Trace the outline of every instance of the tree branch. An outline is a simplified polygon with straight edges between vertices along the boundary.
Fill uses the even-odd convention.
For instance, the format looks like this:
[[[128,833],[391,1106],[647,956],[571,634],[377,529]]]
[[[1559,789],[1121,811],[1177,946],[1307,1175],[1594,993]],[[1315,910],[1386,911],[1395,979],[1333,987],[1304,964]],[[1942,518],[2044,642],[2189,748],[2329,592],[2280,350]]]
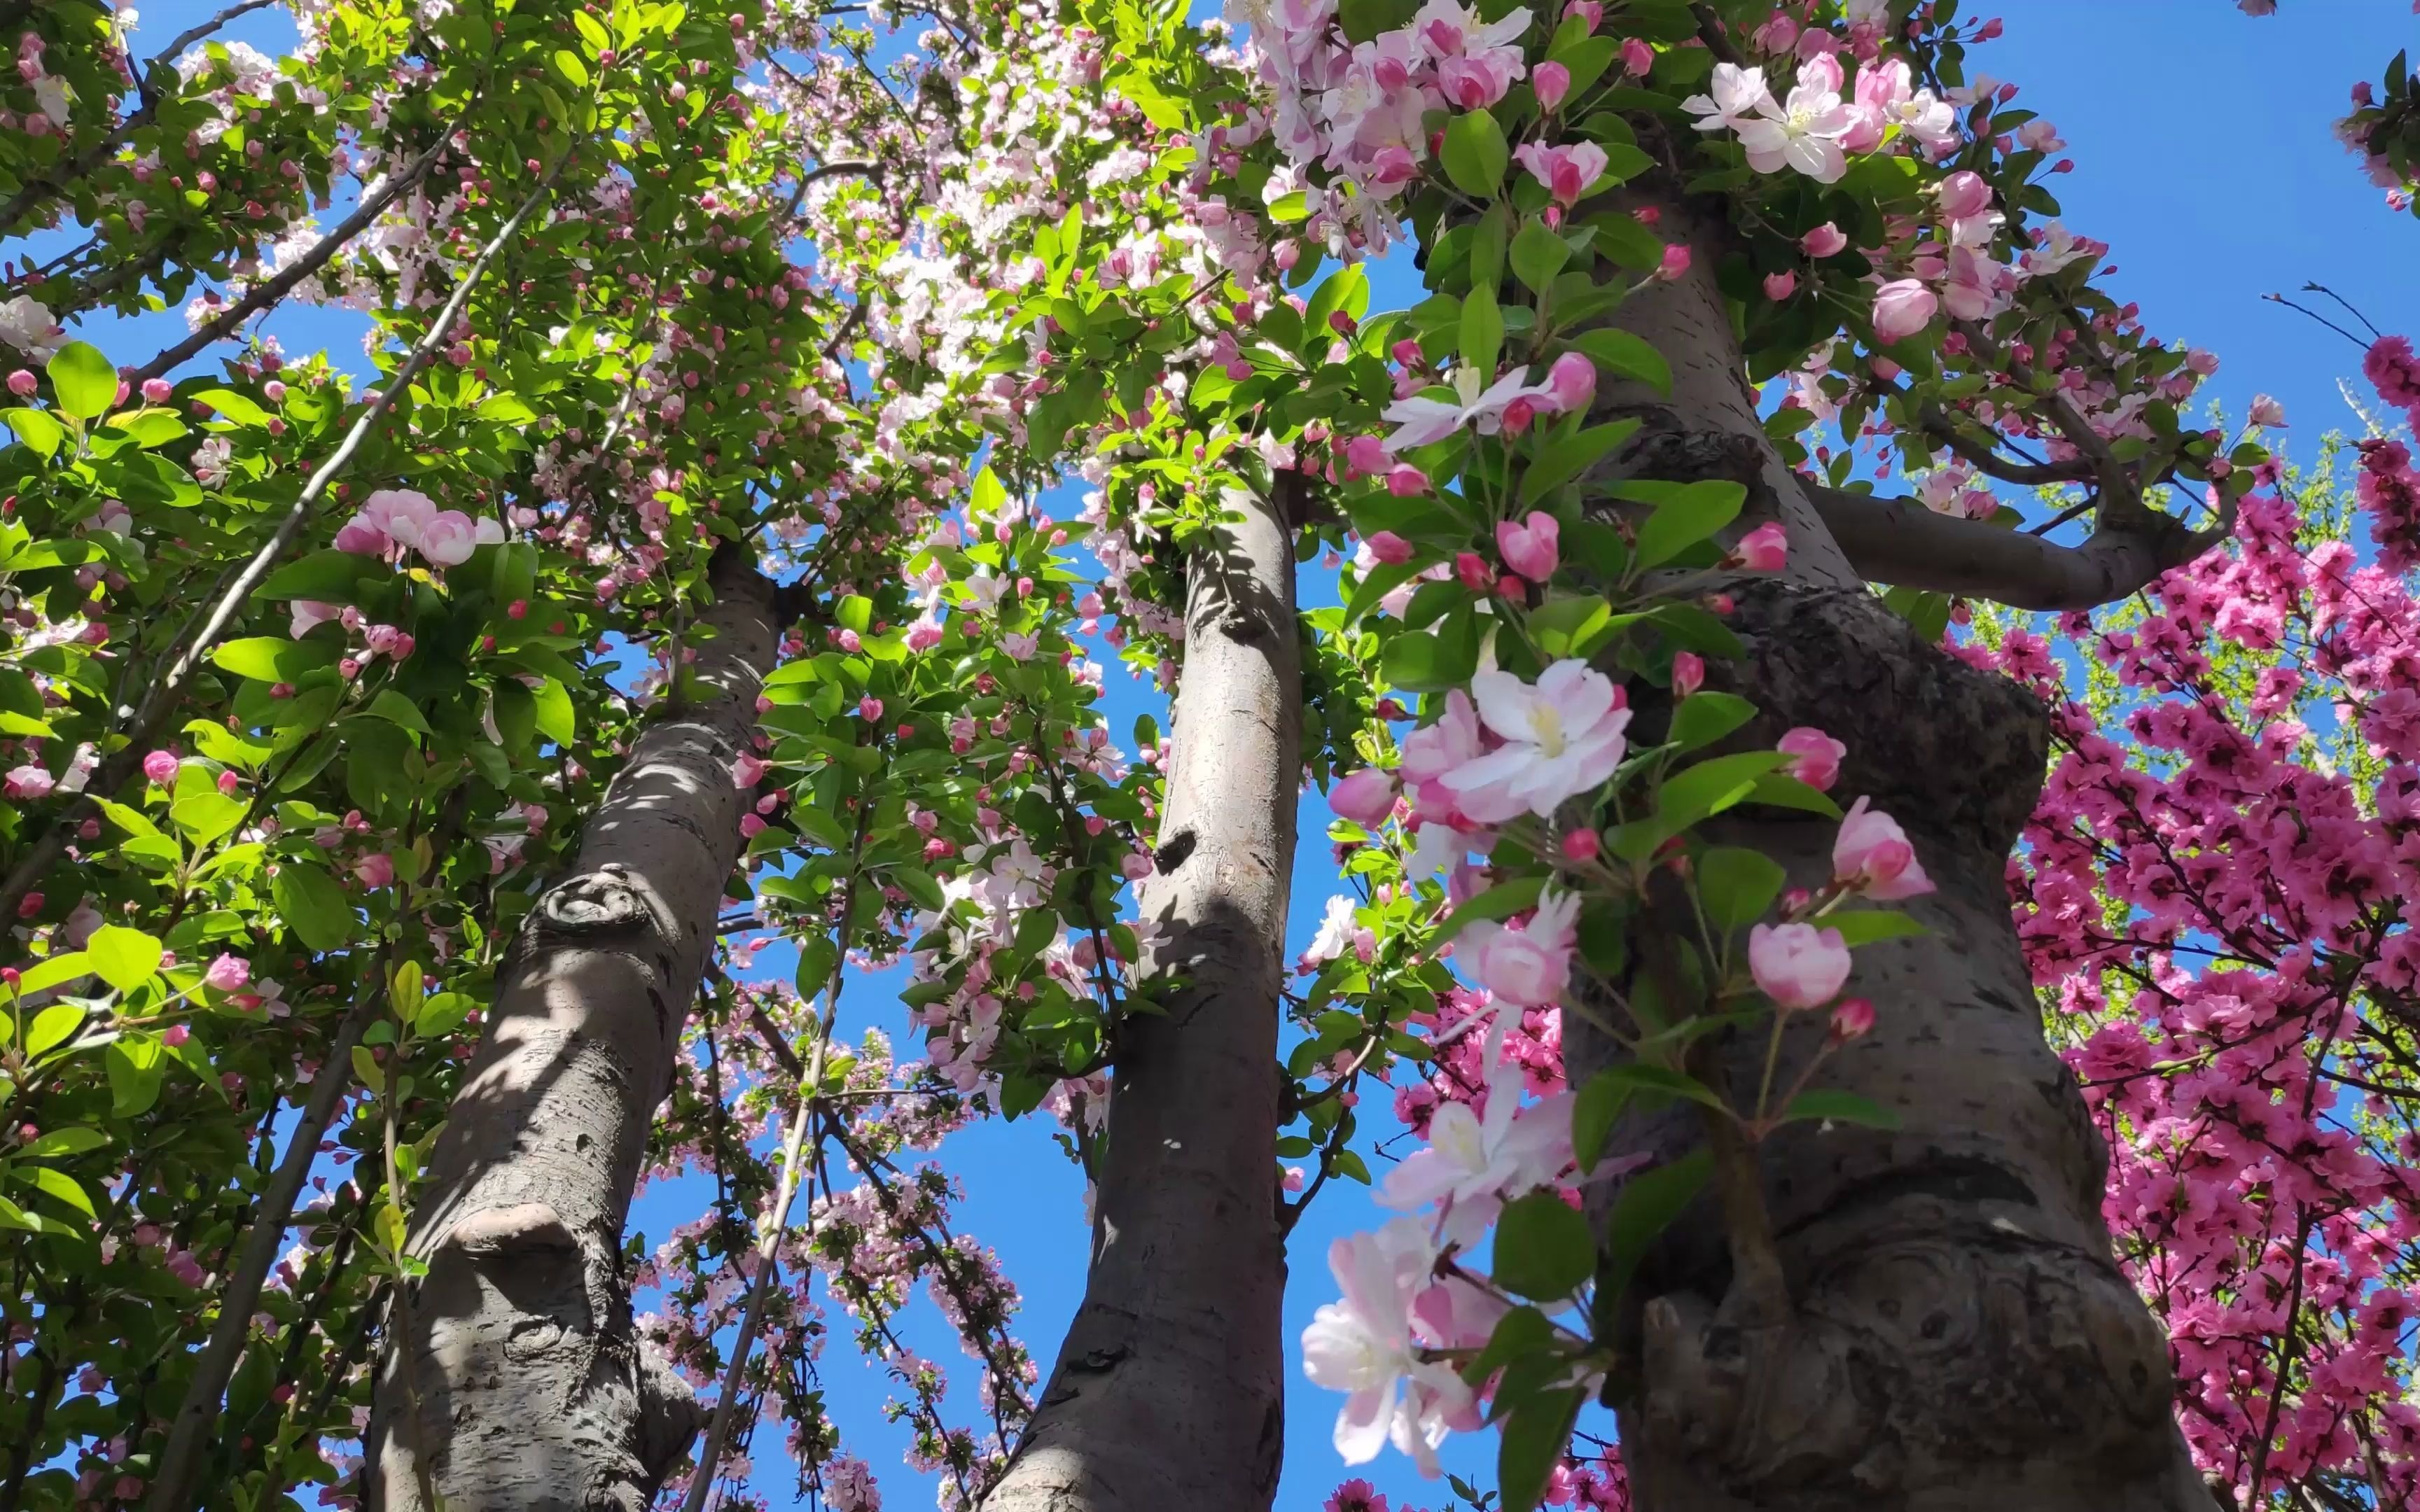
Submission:
[[[1976,520],[1937,514],[1913,500],[1856,494],[1808,483],[1805,489],[1829,532],[1860,576],[1869,580],[1989,600],[2016,609],[2041,611],[2083,609],[2125,597],[2223,542],[2234,530],[2235,505],[2226,502],[2217,520],[2201,530],[2189,529],[2172,516],[2146,510],[2137,524],[2101,525],[2086,542],[2071,547]]]

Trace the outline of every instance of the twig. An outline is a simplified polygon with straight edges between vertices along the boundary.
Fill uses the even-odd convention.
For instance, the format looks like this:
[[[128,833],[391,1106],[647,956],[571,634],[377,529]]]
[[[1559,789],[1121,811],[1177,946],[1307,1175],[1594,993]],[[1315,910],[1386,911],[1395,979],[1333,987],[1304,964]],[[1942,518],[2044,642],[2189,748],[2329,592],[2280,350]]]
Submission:
[[[334,454],[315,471],[274,531],[219,599],[189,646],[157,680],[125,732],[126,744],[95,773],[83,795],[54,821],[0,885],[0,918],[15,918],[18,905],[58,855],[78,825],[97,810],[96,794],[115,794],[137,767],[147,744],[173,714],[187,682],[249,595],[298,537],[324,494],[364,446],[370,432],[431,359],[493,258],[516,235],[551,191],[568,153],[481,251],[453,294],[401,366],[350,428]]]

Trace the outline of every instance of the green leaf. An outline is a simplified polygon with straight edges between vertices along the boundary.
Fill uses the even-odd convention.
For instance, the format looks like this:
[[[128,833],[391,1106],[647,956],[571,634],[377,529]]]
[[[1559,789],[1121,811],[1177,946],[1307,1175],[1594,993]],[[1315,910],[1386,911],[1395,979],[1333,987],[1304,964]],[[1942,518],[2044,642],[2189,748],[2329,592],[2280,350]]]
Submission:
[[[923,910],[935,913],[942,912],[946,906],[946,898],[939,879],[921,867],[909,865],[891,868],[889,879]]]
[[[46,460],[55,455],[68,437],[65,426],[48,411],[35,409],[18,408],[0,411],[0,422],[5,422],[22,442]]]
[[[1756,714],[1756,705],[1740,696],[1714,690],[1701,690],[1681,701],[1676,708],[1668,738],[1686,751],[1711,745],[1746,723]]]
[[[835,622],[841,628],[857,632],[861,635],[871,632],[874,605],[870,599],[861,595],[851,594],[841,599],[834,611]]]
[[[534,692],[533,701],[536,729],[558,747],[569,747],[576,737],[576,722],[574,707],[568,691],[560,680],[548,677]]]
[[[1629,332],[1607,328],[1590,332],[1575,339],[1574,346],[1592,360],[1602,371],[1617,378],[1646,383],[1666,398],[1670,396],[1672,380],[1668,363],[1648,341]]]
[[[355,913],[342,887],[330,876],[306,861],[288,860],[281,864],[271,884],[273,902],[286,925],[311,951],[323,952],[340,949],[351,943],[356,928]]]
[[[88,343],[74,341],[61,347],[50,359],[45,368],[52,380],[58,408],[80,420],[95,420],[106,412],[116,401],[120,380],[105,355]]]
[[[1542,876],[1517,878],[1485,889],[1457,907],[1433,935],[1432,949],[1456,936],[1469,924],[1483,920],[1500,920],[1536,905],[1548,878]]]
[[[209,789],[174,801],[170,809],[170,819],[192,845],[205,846],[231,831],[249,812],[246,803]]]
[[[1823,793],[1807,785],[1798,779],[1776,772],[1758,779],[1752,791],[1749,801],[1771,806],[1794,809],[1835,819],[1842,816],[1837,804]]]
[[[1823,916],[1814,920],[1818,927],[1838,931],[1844,944],[1852,949],[1889,939],[1922,935],[1931,932],[1909,915],[1892,910],[1861,909]]]
[[[1704,1184],[1711,1166],[1711,1154],[1702,1145],[1678,1160],[1630,1177],[1617,1196],[1608,1216],[1606,1251],[1598,1276],[1600,1311],[1623,1291],[1653,1241],[1682,1213]]]
[[[38,1189],[49,1196],[81,1211],[87,1219],[97,1216],[93,1202],[81,1184],[65,1172],[50,1166],[39,1166],[33,1170],[33,1182]]]
[[[374,560],[356,553],[327,549],[309,554],[276,570],[255,592],[256,596],[279,600],[306,599],[341,604],[351,604],[357,593],[359,580],[365,575],[382,572]]]
[[[1563,1387],[1534,1392],[1517,1400],[1502,1422],[1497,1469],[1499,1493],[1498,1512],[1532,1512],[1541,1504],[1555,1467],[1568,1446],[1576,1418],[1588,1394],[1581,1387]]]
[[[1525,471],[1519,496],[1524,506],[1534,503],[1570,481],[1637,432],[1641,422],[1632,419],[1590,427],[1545,447]]]
[[[1429,631],[1410,631],[1400,634],[1387,643],[1381,661],[1382,675],[1392,687],[1414,692],[1440,691],[1468,685],[1477,669],[1477,654],[1467,636],[1443,637]]]
[[[1330,316],[1341,311],[1357,322],[1367,309],[1370,296],[1365,266],[1356,261],[1325,279],[1311,298],[1304,316],[1307,343],[1323,351],[1333,333],[1329,326]]]
[[[188,428],[182,420],[171,410],[154,408],[129,411],[111,417],[107,427],[129,435],[140,448],[151,449],[169,443],[188,434]]]
[[[1477,1387],[1500,1368],[1518,1357],[1550,1350],[1555,1341],[1555,1327],[1539,1308],[1525,1304],[1512,1308],[1499,1320],[1481,1352],[1461,1369],[1463,1380]]]
[[[225,419],[248,427],[266,427],[272,417],[253,399],[243,394],[225,388],[212,388],[190,395],[192,401],[208,406]]]
[[[332,664],[335,657],[335,646],[318,642],[303,642],[277,637],[254,637],[221,643],[210,653],[214,665],[238,675],[271,684],[294,681],[308,671]]]
[[[85,961],[84,950],[64,950],[58,954],[26,968],[21,978],[17,978],[17,995],[24,995],[28,992],[42,992],[64,982],[92,975],[92,963]]]
[[[1654,510],[1637,530],[1637,563],[1642,569],[1657,566],[1697,543],[1710,539],[1735,518],[1744,503],[1746,490],[1739,483],[1716,480],[1680,485],[1628,479],[1609,486],[1607,491],[1617,497],[1652,504]]]
[[[369,1047],[357,1043],[351,1047],[350,1060],[356,1078],[375,1095],[382,1095],[385,1088],[384,1070],[378,1064]]]
[[[395,689],[389,688],[380,691],[371,703],[367,713],[426,736],[433,733],[417,707],[412,702]]]
[[[1726,929],[1741,928],[1761,918],[1787,882],[1785,869],[1761,852],[1738,847],[1714,847],[1698,858],[1695,872],[1706,914],[1715,924]]]
[[[1817,1088],[1805,1091],[1793,1098],[1783,1114],[1783,1121],[1810,1120],[1854,1124],[1885,1130],[1896,1130],[1901,1123],[1897,1113],[1859,1095],[1838,1088]]]
[[[1510,246],[1511,264],[1517,279],[1532,291],[1545,292],[1570,258],[1570,247],[1559,234],[1548,228],[1541,220],[1533,218],[1527,220]]]
[[[109,1136],[101,1130],[79,1127],[46,1132],[26,1144],[22,1153],[34,1158],[62,1158],[85,1152],[109,1143]]]
[[[112,1090],[112,1113],[117,1118],[132,1118],[148,1110],[157,1100],[164,1072],[163,1047],[155,1037],[146,1034],[123,1036],[108,1045],[105,1060],[106,1075]]]
[[[23,1051],[28,1060],[37,1058],[68,1041],[81,1027],[87,1011],[80,1003],[60,1003],[45,1008],[38,1013],[26,1032]]]
[[[1510,155],[1504,133],[1493,116],[1483,109],[1465,113],[1450,122],[1444,133],[1442,156],[1447,174],[1453,185],[1476,199],[1493,199],[1497,193]]]
[[[102,925],[95,931],[85,948],[93,970],[121,993],[129,993],[149,980],[158,970],[164,952],[159,941],[142,931],[116,925]]]
[[[1460,326],[1460,354],[1468,370],[1482,375],[1493,375],[1501,347],[1504,329],[1501,312],[1491,289],[1475,287],[1463,303]]]
[[[1501,1288],[1537,1301],[1551,1302],[1570,1297],[1592,1274],[1596,1264],[1594,1241],[1587,1218],[1551,1192],[1537,1192],[1506,1205],[1499,1216],[1493,1242],[1494,1267],[1491,1279]]]
[[[1714,758],[1687,768],[1666,780],[1659,791],[1657,823],[1668,835],[1674,834],[1746,798],[1754,791],[1756,780],[1790,758],[1775,751],[1753,751]]]

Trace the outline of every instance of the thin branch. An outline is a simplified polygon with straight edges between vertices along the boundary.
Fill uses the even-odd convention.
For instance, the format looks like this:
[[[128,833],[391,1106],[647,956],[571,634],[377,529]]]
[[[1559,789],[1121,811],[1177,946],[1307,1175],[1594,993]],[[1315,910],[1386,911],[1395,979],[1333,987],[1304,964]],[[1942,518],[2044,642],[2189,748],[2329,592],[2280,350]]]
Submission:
[[[417,184],[451,141],[458,123],[442,131],[438,139],[405,169],[359,203],[353,212],[290,266],[251,290],[179,343],[160,352],[127,380],[137,390],[147,379],[163,376],[209,346],[225,336],[252,316],[277,303],[303,280],[315,275],[408,188]],[[566,152],[542,184],[539,193],[551,188],[571,158]]]
[[[487,244],[404,363],[349,429],[337,448],[312,474],[274,531],[224,593],[184,651],[158,679],[125,731],[125,744],[95,773],[78,800],[56,817],[0,885],[0,918],[14,918],[19,904],[63,849],[81,821],[98,811],[95,795],[116,795],[137,767],[151,739],[173,715],[188,683],[217,639],[301,532],[321,499],[366,442],[368,435],[433,357],[493,258],[511,241],[547,196],[571,155],[567,153]]]
[[[174,58],[194,43],[212,34],[236,18],[273,4],[278,0],[243,0],[180,34],[145,65],[137,87],[142,102],[139,108],[100,139],[52,174],[39,176],[28,181],[0,210],[0,231],[13,226],[39,200],[60,192],[68,185],[90,173],[155,116],[160,99],[151,80],[163,67],[173,67]]]

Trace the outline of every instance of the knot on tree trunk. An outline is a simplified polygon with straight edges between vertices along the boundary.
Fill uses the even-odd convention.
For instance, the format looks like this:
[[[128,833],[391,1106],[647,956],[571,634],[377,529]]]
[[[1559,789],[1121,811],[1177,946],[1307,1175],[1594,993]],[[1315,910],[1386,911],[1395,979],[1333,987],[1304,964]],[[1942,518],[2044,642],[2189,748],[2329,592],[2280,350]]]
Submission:
[[[609,862],[592,872],[577,874],[556,885],[540,898],[533,920],[546,930],[564,936],[629,930],[651,925],[662,927],[648,898],[623,865]]]
[[[653,1346],[636,1336],[616,1255],[608,1242],[576,1231],[546,1202],[529,1202],[478,1211],[455,1220],[428,1248],[427,1273],[412,1286],[409,1315],[414,1363],[390,1359],[370,1453],[387,1468],[372,1484],[385,1487],[394,1509],[421,1484],[412,1464],[423,1444],[432,1445],[426,1472],[452,1512],[536,1509],[564,1512],[644,1512],[704,1423],[691,1391]]]
[[[1979,1228],[1950,1222],[1941,1204],[1912,1199],[1873,1246],[1844,1255],[1803,1283],[1793,1322],[1780,1329],[1746,1329],[1736,1317],[1736,1290],[1718,1306],[1689,1291],[1657,1297],[1641,1309],[1639,1350],[1650,1389],[1637,1406],[1651,1461],[1639,1467],[1648,1484],[1678,1455],[1745,1504],[1850,1508],[1948,1505],[1983,1490],[1972,1478],[1981,1467],[2004,1467],[2014,1483],[2038,1462],[2056,1462],[2061,1479],[2078,1489],[2156,1477],[2171,1446],[2163,1431],[2173,1385],[2165,1341],[2132,1289],[2103,1260],[2032,1236],[2005,1217]]]
[[[1730,587],[1736,607],[1727,622],[1746,646],[1739,659],[1708,659],[1707,685],[1756,702],[1760,714],[1733,738],[1739,748],[1769,748],[1792,727],[1818,727],[1848,747],[1835,792],[1845,802],[1862,795],[1912,831],[2000,861],[2031,815],[2046,767],[2048,714],[2031,692],[2005,676],[1972,666],[1923,639],[1915,627],[1869,593],[1818,588],[1762,579],[1743,579]]]

